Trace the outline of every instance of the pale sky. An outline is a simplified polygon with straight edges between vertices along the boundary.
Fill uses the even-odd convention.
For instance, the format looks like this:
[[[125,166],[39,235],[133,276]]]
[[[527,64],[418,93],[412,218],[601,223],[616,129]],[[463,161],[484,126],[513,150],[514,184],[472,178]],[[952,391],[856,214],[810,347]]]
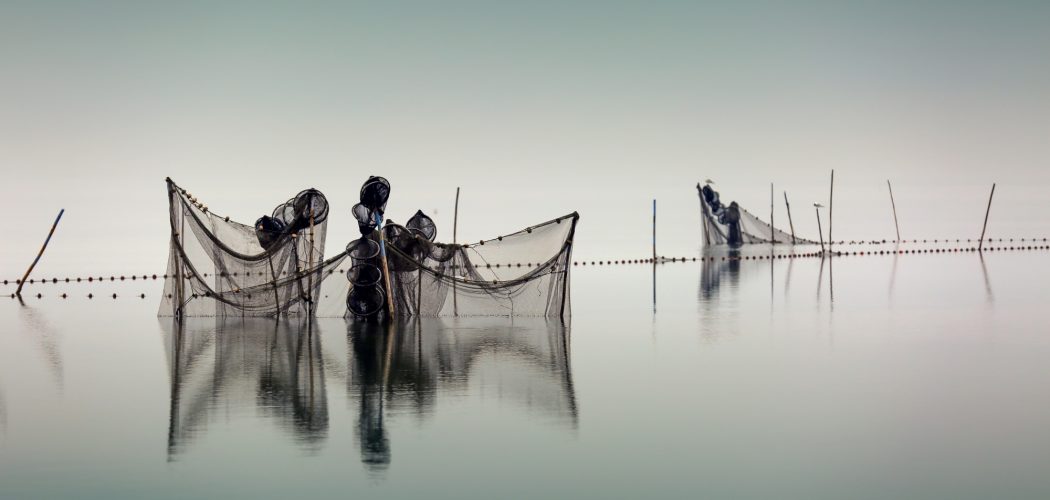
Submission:
[[[781,191],[788,190],[798,233],[815,237],[812,202],[827,202],[828,172],[836,169],[836,238],[893,238],[886,179],[892,179],[904,238],[977,237],[991,182],[998,182],[989,235],[1050,237],[1050,2],[454,2],[2,2],[0,6],[0,204],[9,219],[0,248],[1,277],[18,278],[39,247],[59,207],[68,211],[36,276],[163,272],[168,234],[164,177],[170,176],[215,210],[248,224],[303,188],[316,187],[328,195],[332,208],[328,254],[332,255],[357,233],[349,212],[367,175],[384,175],[394,185],[388,215],[401,222],[419,208],[435,216],[441,240],[450,240],[454,188],[461,186],[460,241],[504,234],[578,209],[581,215],[575,251],[579,259],[641,258],[649,254],[650,200],[660,199],[660,254],[695,256],[701,241],[695,182],[712,177],[724,196],[766,218],[770,183],[775,183],[778,226],[786,220]]]

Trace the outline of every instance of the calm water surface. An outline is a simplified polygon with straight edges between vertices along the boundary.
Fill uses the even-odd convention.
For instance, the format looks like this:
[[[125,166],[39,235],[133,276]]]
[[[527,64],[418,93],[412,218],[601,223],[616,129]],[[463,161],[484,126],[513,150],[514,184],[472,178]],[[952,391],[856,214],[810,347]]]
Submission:
[[[1050,472],[1050,251],[1014,253],[924,255],[672,264],[648,266],[578,267],[573,276],[573,316],[569,325],[539,319],[473,318],[421,320],[387,328],[320,318],[310,329],[294,321],[193,319],[180,326],[155,315],[160,286],[152,283],[36,286],[24,306],[5,297],[0,308],[0,498],[299,498],[361,495],[378,498],[1049,498]]]

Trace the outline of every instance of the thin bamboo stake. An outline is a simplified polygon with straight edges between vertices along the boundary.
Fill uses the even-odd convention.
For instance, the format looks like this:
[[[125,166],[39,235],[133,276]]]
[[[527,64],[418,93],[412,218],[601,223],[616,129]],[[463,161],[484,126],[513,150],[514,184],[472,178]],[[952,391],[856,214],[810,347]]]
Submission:
[[[833,254],[833,238],[832,234],[833,228],[833,201],[834,179],[834,171],[832,168],[831,175],[831,179],[829,199],[829,232],[828,247],[829,255]]]
[[[816,216],[818,225],[818,233],[820,241],[822,256],[825,252],[824,247],[824,241],[822,235],[822,231],[820,219],[819,214],[819,207],[815,207]]]
[[[896,242],[900,244],[900,237],[898,220],[896,211],[894,198],[892,190],[892,186],[889,180],[887,180],[887,183],[891,200],[891,205],[893,212],[894,219],[897,239]]]
[[[380,236],[381,258],[382,266],[384,274],[385,285],[387,296],[388,309],[391,319],[393,319],[395,311],[392,296],[392,290],[390,282],[388,262],[385,247],[385,237],[382,225],[382,216],[376,213],[377,227]]]
[[[785,204],[787,212],[789,219],[789,224],[791,232],[792,240],[792,245],[797,243],[793,226],[793,223],[790,210],[790,206],[786,192],[784,190],[784,196]]]
[[[310,246],[308,260],[308,270],[310,274],[308,277],[308,291],[309,295],[307,300],[309,315],[312,316],[315,310],[314,301],[313,260],[315,248],[315,231],[314,233],[315,224],[313,202],[311,197],[310,204],[310,231],[309,235],[310,241]]]
[[[771,200],[770,205],[771,209],[770,214],[770,233],[771,237],[770,239],[771,245],[776,243],[775,237],[774,222],[774,186],[772,182],[770,185],[770,198]]]
[[[21,297],[20,293],[30,274],[36,266],[47,247],[51,238],[54,233],[61,218],[64,213],[64,209],[61,209],[49,232],[49,233],[38,254],[22,278],[17,288],[16,293],[17,297]]]
[[[702,188],[698,182],[697,186],[703,221],[702,219],[703,235],[703,242],[705,246],[710,245],[710,238],[708,224],[708,210],[704,198]]]
[[[992,201],[996,185],[994,182],[990,194],[985,216],[978,250],[981,251],[983,246],[984,239]]]
[[[454,211],[453,242],[454,249],[457,243],[458,215],[458,205],[460,190],[457,186],[456,192]],[[454,316],[458,316],[458,302],[456,288],[457,273],[456,266],[456,261],[454,257],[453,262],[453,280],[452,284],[453,292],[454,312]]]

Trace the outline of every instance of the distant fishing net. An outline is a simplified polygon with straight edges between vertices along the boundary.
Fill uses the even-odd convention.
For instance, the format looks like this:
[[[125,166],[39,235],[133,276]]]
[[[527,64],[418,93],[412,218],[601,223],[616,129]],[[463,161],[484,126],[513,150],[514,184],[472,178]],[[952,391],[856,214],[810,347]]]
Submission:
[[[817,242],[799,237],[771,226],[768,222],[763,221],[738,205],[735,201],[727,205],[720,200],[719,193],[706,184],[702,188],[698,183],[697,187],[700,200],[703,223],[702,227],[705,244],[738,246],[745,244],[817,244]]]
[[[325,236],[329,211],[327,199],[318,190],[308,189],[276,207],[271,214],[259,218],[252,227],[215,214],[168,178],[169,210],[171,234],[167,279],[159,312],[160,316],[248,316],[305,315],[334,309],[324,299],[333,294],[322,292],[322,282],[334,273],[345,257],[344,253],[324,261]]]
[[[420,210],[403,225],[387,222],[379,232],[390,187],[384,178],[371,177],[362,189],[361,202],[352,209],[363,237],[350,243],[346,249],[352,263],[347,276],[351,286],[347,296],[347,309],[352,316],[361,319],[378,319],[389,316],[392,306],[395,316],[527,316],[562,317],[569,314],[569,277],[572,241],[579,214],[573,213],[500,238],[466,245],[436,243],[437,225]]]

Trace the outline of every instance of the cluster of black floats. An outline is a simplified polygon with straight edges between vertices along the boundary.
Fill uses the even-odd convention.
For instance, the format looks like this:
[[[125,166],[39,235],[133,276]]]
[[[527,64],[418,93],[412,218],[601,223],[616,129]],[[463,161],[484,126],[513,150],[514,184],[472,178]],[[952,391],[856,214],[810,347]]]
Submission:
[[[360,192],[360,202],[351,208],[362,236],[348,244],[346,250],[351,262],[347,277],[351,284],[347,299],[348,310],[358,319],[377,319],[382,315],[389,300],[387,296],[389,279],[386,273],[419,269],[420,264],[425,258],[433,256],[432,245],[438,231],[432,219],[419,210],[403,227],[388,221],[383,225],[385,208],[390,194],[390,183],[383,177],[371,176],[363,185]],[[396,251],[387,254],[387,243]],[[450,259],[453,252],[448,252]]]
[[[736,202],[732,202],[727,206],[721,203],[718,192],[712,189],[709,185],[705,185],[701,190],[705,202],[708,206],[712,214],[720,224],[727,226],[727,232],[726,237],[728,245],[735,246],[743,243],[743,237],[740,225],[740,210]]]
[[[320,191],[311,188],[301,192],[293,198],[277,206],[271,215],[259,218],[255,224],[255,232],[260,245],[268,251],[274,244],[298,233],[315,225],[325,222],[329,211],[329,205],[326,198]]]

